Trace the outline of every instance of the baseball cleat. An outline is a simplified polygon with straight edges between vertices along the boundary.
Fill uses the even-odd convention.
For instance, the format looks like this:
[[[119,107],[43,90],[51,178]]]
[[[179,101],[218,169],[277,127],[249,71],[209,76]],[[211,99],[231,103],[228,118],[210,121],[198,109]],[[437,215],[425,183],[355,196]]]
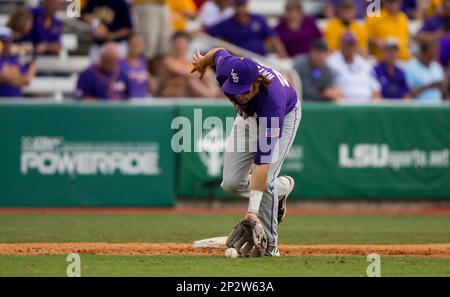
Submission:
[[[283,196],[279,199],[278,210],[278,224],[279,224],[283,221],[286,214],[286,209],[287,199],[290,193],[293,191],[295,183],[293,178],[289,176],[281,176],[280,178],[284,179],[287,184],[288,182],[289,186],[289,191],[287,195]]]
[[[269,245],[264,254],[264,256],[271,257],[278,257],[280,256],[280,252],[277,246]]]

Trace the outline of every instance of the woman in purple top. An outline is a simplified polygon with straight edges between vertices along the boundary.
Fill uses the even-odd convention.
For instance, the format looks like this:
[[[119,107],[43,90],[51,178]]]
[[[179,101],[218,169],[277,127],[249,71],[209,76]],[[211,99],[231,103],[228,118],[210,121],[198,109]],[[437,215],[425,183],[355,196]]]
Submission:
[[[0,97],[20,98],[23,96],[20,88],[30,83],[31,79],[28,75],[27,69],[22,65],[18,61],[17,57],[10,55],[10,50],[12,42],[12,31],[7,27],[0,27]]]
[[[450,0],[443,0],[440,8],[438,13],[424,20],[422,27],[419,31],[415,37],[416,41],[423,42],[438,41],[447,34],[450,33]]]
[[[128,53],[126,58],[120,61],[120,67],[125,74],[127,75],[129,83],[129,93],[130,99],[147,98],[151,96],[151,92],[149,91],[154,91],[156,87],[154,83],[150,78],[146,63],[143,57],[144,47],[144,41],[143,36],[138,34],[133,34],[130,38],[128,42]]]
[[[25,7],[19,6],[9,15],[9,19],[7,23],[7,27],[11,28],[13,35],[13,43],[11,47],[11,54],[17,57],[21,64],[27,67],[31,67],[34,63],[35,59],[35,45],[31,33],[33,26],[33,16],[31,12]]]
[[[41,6],[32,9],[34,23],[33,28],[31,33],[36,47],[37,54],[50,55],[56,55],[60,53],[61,45],[62,22],[55,17],[56,12],[61,9],[61,1],[57,0],[43,0]]]
[[[226,245],[237,249],[242,256],[258,255],[279,256],[277,227],[284,217],[287,197],[292,191],[294,186],[294,180],[287,176],[278,176],[284,160],[295,138],[301,117],[301,107],[296,93],[289,81],[277,71],[248,58],[234,56],[224,49],[217,48],[210,51],[204,56],[197,52],[194,56],[192,73],[197,72],[203,77],[208,67],[215,67],[217,80],[223,92],[237,109],[238,115],[235,121],[231,135],[227,142],[224,161],[222,188],[226,191],[249,199],[249,205],[245,218],[251,222],[253,226],[262,226],[268,243],[267,247],[257,245],[258,249],[250,251],[254,243],[249,243],[242,247],[244,240],[239,244],[230,238]]]
[[[284,45],[290,57],[293,57],[300,54],[305,54],[310,51],[313,41],[322,37],[322,33],[318,27],[314,18],[304,15],[301,3],[294,1],[289,1],[286,5],[284,18],[283,18],[275,29]]]

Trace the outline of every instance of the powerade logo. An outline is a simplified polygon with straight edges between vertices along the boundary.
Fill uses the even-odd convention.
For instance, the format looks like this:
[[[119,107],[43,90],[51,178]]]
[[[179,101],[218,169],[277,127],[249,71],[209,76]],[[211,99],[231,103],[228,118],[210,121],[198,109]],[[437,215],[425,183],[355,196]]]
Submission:
[[[37,137],[21,137],[21,146],[20,172],[24,175],[34,172],[44,175],[112,175],[117,174],[134,176],[139,175],[157,175],[161,172],[158,165],[159,157],[159,144],[142,142],[135,143],[119,142],[67,142],[63,137],[53,137],[39,136]]]
[[[450,163],[449,160],[449,149],[434,150],[428,151],[417,149],[406,151],[397,151],[391,150],[387,144],[357,144],[352,148],[347,144],[340,144],[339,149],[339,166],[342,168],[384,168],[389,167],[397,170],[403,168],[448,168]]]

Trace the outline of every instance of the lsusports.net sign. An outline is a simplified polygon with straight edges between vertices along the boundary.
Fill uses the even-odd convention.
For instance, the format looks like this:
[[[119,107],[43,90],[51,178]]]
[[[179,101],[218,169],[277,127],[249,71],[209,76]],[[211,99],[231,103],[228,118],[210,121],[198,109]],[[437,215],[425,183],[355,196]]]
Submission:
[[[356,144],[352,150],[348,144],[340,144],[339,149],[339,166],[342,168],[391,168],[395,170],[398,170],[402,168],[449,168],[449,149],[445,148],[440,150],[433,150],[429,151],[418,149],[397,151],[390,149],[388,144]]]

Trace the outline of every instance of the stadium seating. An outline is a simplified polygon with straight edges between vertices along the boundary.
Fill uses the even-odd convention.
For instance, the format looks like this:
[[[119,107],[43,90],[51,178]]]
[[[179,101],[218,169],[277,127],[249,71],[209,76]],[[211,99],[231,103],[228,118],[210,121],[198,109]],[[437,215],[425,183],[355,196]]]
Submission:
[[[79,72],[88,66],[89,60],[87,55],[86,44],[83,48],[80,38],[86,43],[89,28],[88,25],[76,19],[67,17],[65,11],[61,11],[57,16],[64,21],[64,32],[62,40],[62,47],[61,54],[57,57],[39,57],[37,61],[38,71],[38,75],[31,85],[24,89],[26,95],[43,95],[58,99],[62,99],[65,95],[70,97],[74,89],[74,83]],[[285,0],[250,0],[249,5],[251,11],[265,16],[269,19],[269,23],[273,26],[277,24],[279,17],[283,14],[284,8]],[[281,71],[292,77],[296,75],[291,67],[291,61],[281,61],[275,57],[271,56],[269,58],[261,57],[256,57],[253,53],[249,53],[242,49],[232,46],[236,52],[251,56],[259,59],[263,62],[270,65],[283,65]],[[32,5],[39,1],[33,0],[3,0],[0,6],[0,24],[4,24],[7,19],[7,13],[12,8],[14,4],[25,2]],[[304,0],[304,9],[307,14],[316,15],[320,15],[326,3],[326,0]],[[191,52],[195,49],[206,49],[212,45],[216,46],[222,42],[210,37],[201,36],[194,39],[191,45]],[[410,31],[412,36],[418,31],[422,23],[421,21],[410,21]],[[200,26],[199,20],[192,20],[188,26],[189,30],[197,30]],[[324,27],[327,21],[326,19],[319,19],[318,24],[320,28]],[[416,46],[413,40],[411,47],[413,53]],[[375,59],[371,57],[371,62],[375,64]],[[52,78],[52,74],[57,74],[57,77]]]

